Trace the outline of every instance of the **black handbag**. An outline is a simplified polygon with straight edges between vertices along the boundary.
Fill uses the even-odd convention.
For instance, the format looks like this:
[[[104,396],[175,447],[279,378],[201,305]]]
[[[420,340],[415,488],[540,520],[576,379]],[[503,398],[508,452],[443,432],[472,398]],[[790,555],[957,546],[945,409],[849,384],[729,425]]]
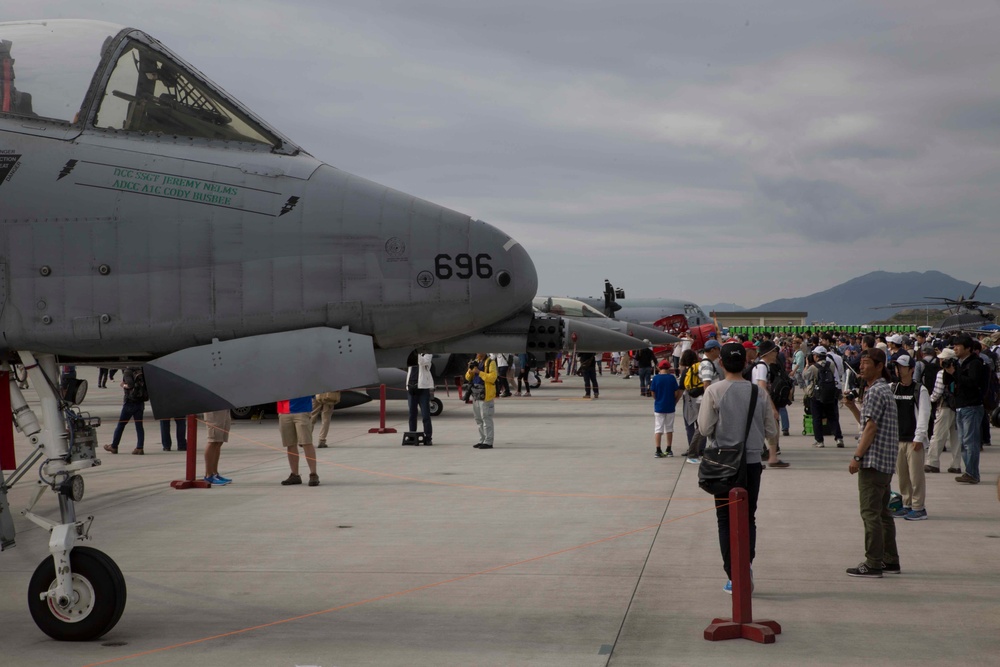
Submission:
[[[746,486],[746,446],[758,397],[759,389],[755,383],[751,385],[751,398],[746,423],[744,437],[737,447],[706,447],[702,456],[699,468],[699,487],[714,496],[725,496],[734,488]]]

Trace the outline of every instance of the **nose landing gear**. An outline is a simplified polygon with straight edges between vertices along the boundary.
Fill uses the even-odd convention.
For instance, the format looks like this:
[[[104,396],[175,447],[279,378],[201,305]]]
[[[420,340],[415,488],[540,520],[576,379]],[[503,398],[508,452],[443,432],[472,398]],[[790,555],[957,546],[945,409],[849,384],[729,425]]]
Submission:
[[[88,537],[93,516],[78,522],[74,506],[84,495],[83,479],[76,473],[101,463],[96,457],[97,445],[96,428],[100,422],[73,409],[62,400],[58,390],[55,357],[51,354],[33,355],[27,352],[18,353],[38,395],[43,419],[41,426],[24,398],[15,377],[10,380],[12,414],[18,429],[36,448],[7,481],[0,479],[0,550],[14,545],[13,526],[5,498],[6,492],[33,465],[40,461],[39,480],[34,499],[22,515],[49,532],[50,555],[36,569],[28,585],[28,604],[31,615],[39,629],[52,638],[65,641],[85,641],[99,638],[111,630],[121,618],[126,602],[126,584],[120,569],[109,556],[93,548],[77,545]],[[56,493],[61,518],[55,522],[32,512],[47,487]]]
[[[118,622],[125,608],[127,592],[123,574],[114,561],[100,550],[78,545],[70,553],[72,593],[68,599],[57,593],[59,583],[56,576],[54,559],[47,558],[39,564],[30,580],[28,588],[28,604],[31,615],[39,629],[52,638],[64,641],[86,641],[98,638],[110,631]]]

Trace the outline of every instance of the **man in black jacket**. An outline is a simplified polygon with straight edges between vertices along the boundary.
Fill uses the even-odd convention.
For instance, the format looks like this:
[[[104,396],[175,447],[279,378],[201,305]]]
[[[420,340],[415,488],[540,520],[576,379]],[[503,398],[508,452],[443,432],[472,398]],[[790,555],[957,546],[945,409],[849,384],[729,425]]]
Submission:
[[[954,382],[954,392],[956,407],[956,416],[960,445],[963,449],[963,457],[966,469],[964,474],[955,478],[958,483],[978,484],[980,480],[979,464],[981,441],[981,424],[984,412],[983,401],[988,379],[986,365],[978,355],[972,352],[972,337],[964,333],[955,339],[953,346],[959,363],[944,369]]]
[[[646,347],[637,351],[636,356],[638,367],[638,373],[640,380],[640,388],[641,396],[653,396],[649,390],[649,384],[651,380],[657,360],[652,348]],[[644,340],[643,343],[649,344],[649,340]]]

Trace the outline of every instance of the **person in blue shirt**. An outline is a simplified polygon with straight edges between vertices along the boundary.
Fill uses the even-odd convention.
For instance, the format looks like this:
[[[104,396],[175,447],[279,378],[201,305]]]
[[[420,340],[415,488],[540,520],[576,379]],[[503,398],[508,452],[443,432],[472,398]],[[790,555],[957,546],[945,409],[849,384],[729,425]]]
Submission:
[[[658,374],[652,378],[648,389],[654,398],[654,424],[655,458],[673,457],[672,446],[674,420],[677,400],[683,395],[683,389],[679,387],[677,379],[671,371],[670,362],[665,359],[658,364]],[[666,453],[662,451],[661,446],[662,436],[665,432],[667,439]]]

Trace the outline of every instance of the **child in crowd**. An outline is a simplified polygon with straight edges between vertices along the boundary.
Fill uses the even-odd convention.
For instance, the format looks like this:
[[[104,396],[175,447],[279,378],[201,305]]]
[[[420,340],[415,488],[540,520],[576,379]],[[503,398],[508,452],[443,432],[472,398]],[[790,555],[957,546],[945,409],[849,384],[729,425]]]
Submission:
[[[673,456],[672,445],[674,422],[677,401],[683,393],[674,374],[670,372],[671,368],[669,360],[664,359],[659,363],[657,375],[652,378],[649,389],[654,398],[654,440],[656,449],[654,456],[660,458]],[[661,448],[662,436],[665,432],[667,444],[665,453]]]

